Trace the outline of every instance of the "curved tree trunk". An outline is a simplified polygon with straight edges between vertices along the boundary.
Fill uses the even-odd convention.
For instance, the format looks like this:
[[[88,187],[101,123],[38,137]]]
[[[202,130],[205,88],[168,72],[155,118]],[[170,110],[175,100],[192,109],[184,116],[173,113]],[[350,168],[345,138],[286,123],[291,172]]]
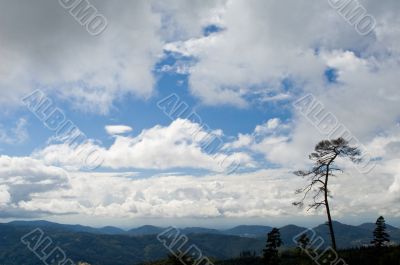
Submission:
[[[328,199],[328,188],[329,172],[329,168],[330,162],[327,166],[326,172],[324,196],[325,201],[326,211],[328,219],[328,223],[330,234],[332,244],[332,248],[336,251],[337,249],[335,236],[333,226],[332,220],[330,212],[329,204]]]
[[[326,210],[328,219],[328,223],[330,234],[331,239],[332,243],[332,247],[335,251],[337,250],[336,243],[335,235],[334,233],[332,220],[329,207],[327,196],[325,197],[326,201]]]

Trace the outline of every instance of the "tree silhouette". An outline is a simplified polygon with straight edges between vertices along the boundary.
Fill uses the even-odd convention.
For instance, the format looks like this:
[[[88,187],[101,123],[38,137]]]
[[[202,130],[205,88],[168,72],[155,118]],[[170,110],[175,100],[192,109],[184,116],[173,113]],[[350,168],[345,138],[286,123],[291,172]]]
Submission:
[[[280,232],[278,228],[273,228],[271,232],[268,233],[267,238],[266,248],[263,251],[263,259],[267,265],[275,265],[279,264],[279,260],[278,249],[282,244],[282,241],[280,236]]]
[[[300,237],[297,241],[298,248],[301,253],[302,253],[308,249],[310,242],[310,240],[308,236],[305,233],[300,236]]]
[[[310,249],[310,239],[306,233],[304,233],[296,240],[297,242],[297,255],[298,255],[296,263],[300,265],[306,264],[310,264],[307,261],[308,259],[306,254],[310,254],[308,252]]]
[[[313,192],[312,201],[309,205],[308,211],[313,208],[317,209],[321,206],[325,206],[332,245],[333,249],[337,250],[329,204],[328,197],[330,197],[330,192],[328,188],[328,182],[330,177],[335,176],[334,172],[343,171],[335,165],[335,159],[339,157],[347,158],[356,163],[360,162],[361,151],[356,147],[350,147],[348,141],[342,138],[332,140],[324,140],[318,143],[315,147],[315,151],[309,155],[309,158],[315,162],[313,166],[310,170],[302,170],[294,172],[295,175],[304,177],[308,177],[309,183],[303,188],[296,190],[296,194],[304,194],[303,198],[299,201],[292,204],[296,206],[302,207],[310,192]]]
[[[389,242],[390,242],[390,237],[388,233],[386,233],[386,226],[384,217],[380,216],[377,220],[376,223],[376,227],[373,232],[374,239],[371,242],[375,247],[380,248],[384,246]]]

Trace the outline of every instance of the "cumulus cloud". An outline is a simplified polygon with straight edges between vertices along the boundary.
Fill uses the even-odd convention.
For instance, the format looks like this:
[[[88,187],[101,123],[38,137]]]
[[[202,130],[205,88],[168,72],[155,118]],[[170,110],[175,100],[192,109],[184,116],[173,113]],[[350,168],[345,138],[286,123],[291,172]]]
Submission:
[[[303,139],[297,139],[293,134],[294,122],[283,122],[278,118],[272,118],[265,122],[264,124],[256,125],[252,133],[250,134],[239,134],[237,138],[224,146],[227,148],[231,148],[235,150],[240,149],[245,150],[250,153],[262,154],[265,160],[281,166],[285,168],[291,168],[304,165],[308,152],[311,151],[315,143],[313,139],[320,139],[320,136],[314,138],[303,134]],[[304,141],[305,137],[308,141]]]
[[[283,190],[286,181],[282,178],[286,172],[279,170],[265,170],[261,172],[227,176],[223,175],[206,175],[200,178],[188,175],[180,176],[171,175],[142,179],[133,179],[123,174],[113,173],[71,173],[70,183],[71,189],[49,192],[19,204],[23,210],[49,212],[60,214],[74,212],[96,216],[121,217],[151,217],[155,218],[162,217],[197,217],[201,218],[214,217],[239,217],[274,216],[291,213],[290,199],[294,193],[289,189]],[[241,185],[241,179],[249,179],[249,185]],[[96,185],[92,185],[92,179],[96,177]],[[108,188],[112,186],[112,191]]]
[[[248,218],[299,217],[312,214],[323,215],[323,211],[312,213],[295,208],[290,204],[298,199],[294,191],[305,184],[306,180],[294,175],[293,170],[308,166],[303,160],[293,160],[298,165],[292,165],[287,161],[283,164],[283,159],[294,158],[289,154],[295,151],[290,148],[298,142],[292,142],[291,125],[275,117],[256,127],[252,134],[242,134],[225,149],[240,149],[265,154],[266,159],[279,164],[282,158],[281,169],[256,169],[250,172],[239,172],[230,175],[224,174],[207,173],[196,176],[188,174],[177,174],[155,175],[150,178],[143,178],[136,172],[98,172],[66,171],[62,168],[47,165],[53,163],[45,156],[39,158],[45,161],[24,157],[0,157],[0,204],[7,217],[75,214],[93,217],[131,218]],[[357,214],[382,214],[395,217],[400,215],[396,206],[399,200],[398,154],[400,150],[397,146],[400,138],[396,136],[377,136],[368,146],[372,154],[383,159],[378,162],[373,174],[362,174],[348,164],[342,164],[344,172],[331,180],[332,208],[336,218]],[[162,159],[166,159],[174,166],[196,167],[194,162],[189,160],[173,164],[172,158],[165,158],[169,153],[165,152],[158,158],[156,154],[166,147],[181,160],[192,151],[192,159],[205,154],[195,152],[198,142],[187,136],[188,127],[199,129],[198,125],[185,120],[177,120],[167,127],[157,126],[144,131],[136,137],[115,136],[120,138],[121,145],[117,145],[117,140],[106,152],[114,152],[113,147],[126,146],[134,150],[117,148],[118,152],[115,157],[129,157],[127,161],[117,162],[109,159],[106,165],[120,169],[126,164],[147,167],[163,168]],[[140,159],[130,154],[142,149],[135,145],[145,141],[146,146],[160,149],[148,150],[149,154]],[[303,148],[302,159],[313,149]],[[154,164],[146,162],[147,156],[153,157]],[[205,159],[204,167],[214,169]],[[185,149],[178,144],[186,141]],[[180,155],[177,150],[186,151]],[[197,159],[196,165],[203,162]]]
[[[220,217],[231,218],[253,218],[257,217],[268,218],[285,216],[291,218],[314,214],[323,216],[323,211],[313,213],[291,206],[292,202],[299,199],[294,190],[305,184],[305,180],[294,175],[287,169],[270,169],[230,175],[215,174],[198,176],[184,175],[153,176],[152,178],[140,178],[130,173],[113,173],[69,172],[69,188],[50,190],[38,193],[34,196],[19,201],[16,207],[20,213],[47,213],[53,215],[61,215],[74,213],[94,217],[129,218],[212,218]],[[383,195],[391,188],[392,178],[378,179],[374,176],[363,176],[355,171],[347,171],[337,178],[332,179],[331,188],[333,197],[332,206],[336,218],[356,214],[386,214],[390,216],[400,216],[397,204],[392,195]],[[247,185],[242,185],[245,179]]]
[[[144,130],[138,135],[134,137],[116,135],[113,144],[107,148],[99,146],[86,147],[86,149],[94,149],[98,150],[98,155],[104,159],[102,166],[113,169],[128,168],[157,169],[188,168],[206,169],[213,171],[224,171],[233,166],[239,164],[244,167],[252,167],[254,163],[250,155],[242,152],[237,152],[229,153],[222,150],[223,139],[220,130],[208,131],[199,124],[183,119],[177,119],[168,126],[164,127],[159,125],[153,127],[149,129]],[[75,150],[66,144],[61,144],[57,145],[51,145],[41,150],[36,151],[33,156],[39,159],[43,159],[46,163],[56,165],[66,165],[71,166],[81,164]],[[94,145],[94,143],[84,143],[87,145]]]
[[[28,157],[20,157],[0,156],[0,203],[2,210],[2,218],[13,212],[20,207],[17,205],[22,201],[29,200],[38,195],[49,191],[56,190],[68,187],[68,178],[67,173],[64,169],[52,166],[47,166],[41,161]]]
[[[130,126],[122,125],[106,125],[105,128],[106,132],[111,135],[122,134],[127,133],[132,131],[132,128]]]

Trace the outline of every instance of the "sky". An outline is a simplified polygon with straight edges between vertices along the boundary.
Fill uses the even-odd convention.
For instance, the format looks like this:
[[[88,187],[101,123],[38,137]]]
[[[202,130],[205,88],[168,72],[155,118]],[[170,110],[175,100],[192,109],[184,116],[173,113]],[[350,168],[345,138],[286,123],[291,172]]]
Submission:
[[[400,91],[398,87],[400,66],[400,2],[396,0],[323,0],[268,0],[167,1],[43,0],[0,0],[0,221],[42,219],[64,223],[77,223],[95,226],[109,225],[132,227],[145,224],[189,226],[230,227],[239,224],[285,225],[291,223],[311,226],[325,221],[324,210],[308,211],[291,206],[300,197],[294,192],[307,181],[293,174],[294,170],[310,168],[308,156],[320,140],[345,136],[366,155],[363,164],[358,166],[344,159],[336,162],[344,171],[330,181],[333,219],[350,224],[374,222],[379,215],[384,215],[388,223],[400,226]]]

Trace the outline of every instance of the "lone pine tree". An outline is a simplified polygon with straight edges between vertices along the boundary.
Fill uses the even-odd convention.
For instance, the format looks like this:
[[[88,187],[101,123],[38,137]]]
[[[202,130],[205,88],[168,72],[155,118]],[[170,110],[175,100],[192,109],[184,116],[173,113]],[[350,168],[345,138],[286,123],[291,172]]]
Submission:
[[[386,233],[386,226],[384,217],[380,216],[377,220],[376,223],[376,227],[373,232],[374,239],[371,242],[374,246],[380,248],[384,246],[388,243],[390,242],[390,237],[388,233]]]
[[[278,228],[273,228],[271,232],[268,233],[267,238],[266,248],[263,251],[263,259],[267,265],[275,265],[279,264],[279,260],[278,249],[282,244],[282,241],[280,236],[280,232]]]
[[[335,160],[339,157],[348,158],[355,163],[359,162],[361,153],[358,148],[349,146],[349,142],[342,138],[331,140],[323,140],[316,145],[314,152],[309,155],[309,158],[314,161],[313,167],[309,170],[302,170],[294,172],[295,175],[307,177],[309,182],[306,186],[300,189],[296,190],[297,195],[303,193],[304,195],[300,201],[292,203],[296,206],[302,207],[310,192],[313,193],[311,202],[309,205],[308,211],[313,208],[316,209],[324,205],[327,214],[329,231],[333,249],[337,250],[336,242],[330,210],[328,198],[330,197],[330,192],[328,188],[328,184],[330,177],[335,176],[335,172],[343,171],[335,165]]]

